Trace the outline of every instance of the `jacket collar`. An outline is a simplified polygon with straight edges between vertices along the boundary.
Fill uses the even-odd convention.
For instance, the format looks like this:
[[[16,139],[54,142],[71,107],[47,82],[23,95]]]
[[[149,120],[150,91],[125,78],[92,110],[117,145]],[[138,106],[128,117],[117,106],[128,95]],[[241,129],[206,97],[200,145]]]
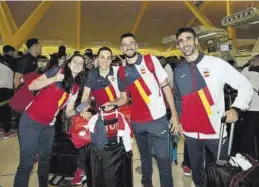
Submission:
[[[131,64],[127,63],[127,67],[128,66],[140,65],[142,61],[142,55],[139,53],[137,53],[138,57],[135,63]]]
[[[196,65],[203,59],[204,55],[203,53],[199,53],[199,55],[196,60],[195,60],[191,62],[187,62],[187,60],[184,61],[187,63],[191,63],[189,64],[194,63],[192,64]]]
[[[103,78],[106,78],[110,75],[114,75],[113,68],[111,66],[108,74],[106,77]],[[98,76],[99,78],[103,76],[100,75],[99,68],[99,66],[97,69]]]
[[[142,55],[139,53],[137,53],[138,57],[135,63],[136,65],[140,65],[142,61]]]

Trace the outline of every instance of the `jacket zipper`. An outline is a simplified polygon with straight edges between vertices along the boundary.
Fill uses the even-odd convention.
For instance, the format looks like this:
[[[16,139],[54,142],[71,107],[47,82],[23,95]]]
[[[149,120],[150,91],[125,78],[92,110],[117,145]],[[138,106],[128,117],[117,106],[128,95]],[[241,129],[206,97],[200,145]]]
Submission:
[[[197,92],[197,85],[194,69],[194,64],[193,63],[195,62],[192,62],[191,65],[191,71],[192,77],[191,75],[192,81],[192,86],[193,92]],[[200,139],[200,133],[199,132],[197,133],[198,139]]]

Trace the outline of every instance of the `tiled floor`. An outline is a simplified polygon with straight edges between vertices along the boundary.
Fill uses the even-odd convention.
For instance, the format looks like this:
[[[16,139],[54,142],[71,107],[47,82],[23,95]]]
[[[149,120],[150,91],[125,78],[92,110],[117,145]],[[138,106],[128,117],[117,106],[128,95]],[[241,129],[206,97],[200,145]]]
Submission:
[[[14,174],[15,174],[19,159],[19,144],[16,136],[11,138],[7,140],[0,139],[0,187],[12,187],[14,178]],[[181,164],[183,156],[183,145],[180,141],[178,148],[178,165],[172,165],[173,170],[174,186],[177,187],[194,187],[190,177],[183,176],[181,168]],[[140,163],[138,151],[134,143],[134,158],[133,162],[134,170],[134,187],[141,187],[140,181],[142,176],[136,172],[135,168],[140,167]],[[33,171],[30,178],[30,183],[29,187],[38,187],[37,174],[36,172],[37,168],[37,164],[35,164]],[[159,178],[157,166],[155,160],[153,163],[154,172],[153,175],[153,183],[154,187],[160,187],[159,182]]]

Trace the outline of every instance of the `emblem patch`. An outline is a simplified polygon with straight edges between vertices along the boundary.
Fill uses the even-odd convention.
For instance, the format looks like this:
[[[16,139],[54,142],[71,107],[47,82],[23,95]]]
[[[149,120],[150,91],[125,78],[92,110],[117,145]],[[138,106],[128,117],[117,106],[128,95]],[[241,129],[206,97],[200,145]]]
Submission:
[[[208,69],[206,69],[202,72],[204,73],[204,77],[209,77],[210,75],[210,73]]]
[[[141,74],[145,74],[146,72],[145,67],[141,67],[141,71],[140,69]]]

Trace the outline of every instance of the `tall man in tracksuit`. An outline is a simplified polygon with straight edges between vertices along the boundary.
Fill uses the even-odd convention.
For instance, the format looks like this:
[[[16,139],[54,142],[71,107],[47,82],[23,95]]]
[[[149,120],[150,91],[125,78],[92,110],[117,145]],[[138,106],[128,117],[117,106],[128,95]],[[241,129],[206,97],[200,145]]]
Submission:
[[[204,179],[202,175],[202,167],[203,147],[205,146],[212,154],[214,159],[216,159],[220,128],[221,122],[221,118],[226,114],[226,122],[230,123],[234,122],[238,119],[238,115],[240,111],[248,108],[252,97],[253,91],[251,83],[240,73],[225,61],[219,58],[205,55],[199,52],[197,47],[198,43],[198,39],[193,29],[189,28],[180,28],[176,34],[178,45],[184,55],[186,60],[174,70],[174,86],[175,102],[181,125],[183,125],[176,128],[184,133],[190,158],[193,178],[196,187],[203,187],[204,183]],[[225,111],[223,86],[227,84],[238,91],[238,94],[231,107],[228,111]],[[223,156],[227,156],[227,134],[225,130],[223,141],[222,152]]]
[[[160,176],[160,181],[161,187],[173,187],[173,183],[171,165],[169,155],[169,122],[166,116],[166,109],[163,96],[162,88],[164,92],[172,113],[171,123],[179,124],[174,103],[173,95],[171,89],[167,81],[167,74],[156,57],[152,56],[143,56],[137,52],[138,46],[134,35],[130,33],[126,33],[121,36],[121,49],[126,57],[127,63],[125,67],[121,66],[118,73],[122,81],[126,86],[129,93],[132,99],[132,111],[130,117],[141,158],[142,170],[142,183],[144,187],[152,187],[152,155],[151,148],[153,146],[158,165]],[[119,99],[112,102],[112,104],[122,105],[126,102],[121,96]],[[153,73],[152,71],[150,66],[153,66]]]

